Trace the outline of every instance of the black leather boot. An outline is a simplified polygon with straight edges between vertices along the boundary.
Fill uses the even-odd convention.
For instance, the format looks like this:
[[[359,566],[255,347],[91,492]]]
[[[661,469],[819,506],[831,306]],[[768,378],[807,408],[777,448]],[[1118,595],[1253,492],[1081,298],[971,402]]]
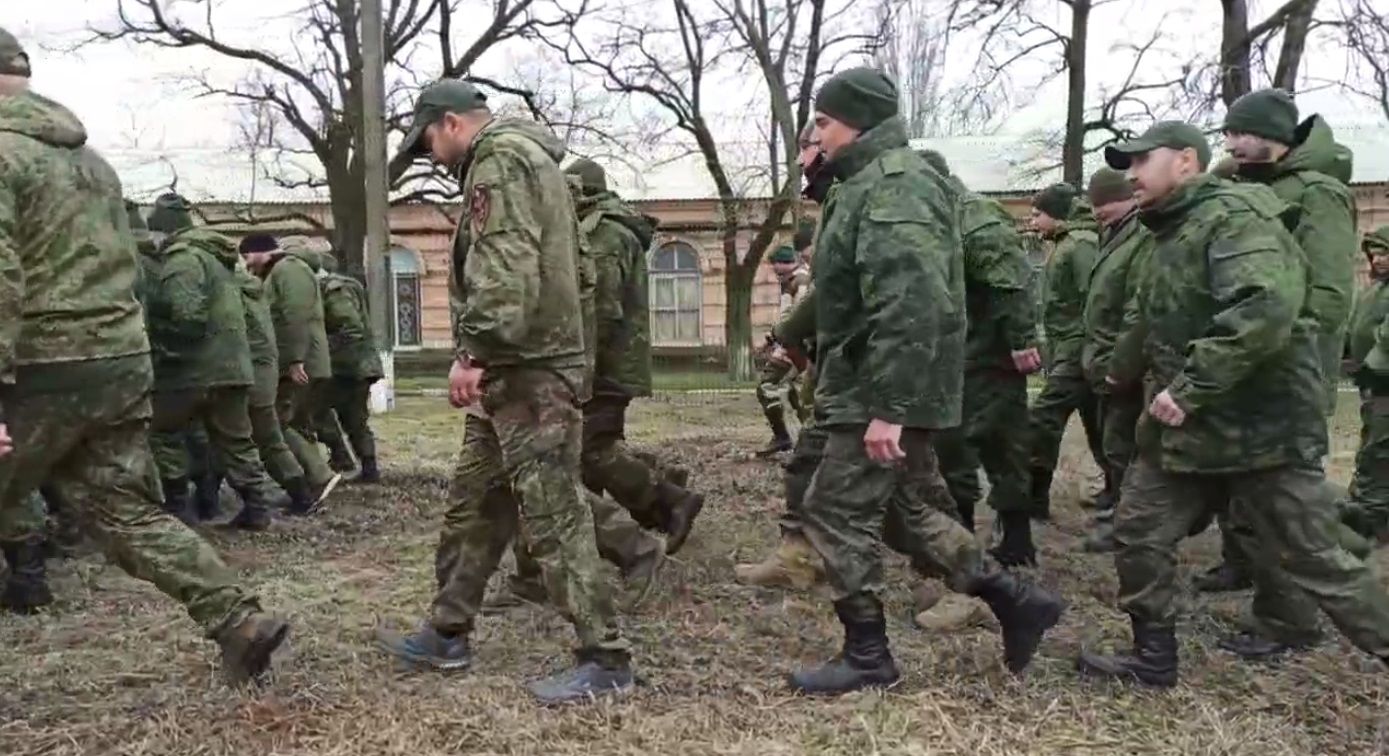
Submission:
[[[838,695],[870,687],[888,687],[900,680],[900,674],[890,653],[882,605],[872,593],[859,593],[836,602],[834,606],[845,632],[843,649],[839,655],[817,668],[798,670],[790,675],[790,686],[794,691],[811,695]]]
[[[1133,648],[1131,653],[1125,654],[1103,655],[1083,651],[1077,661],[1077,670],[1084,676],[1138,683],[1151,687],[1168,688],[1175,686],[1178,678],[1178,659],[1175,629],[1172,625],[1161,626],[1133,619],[1132,623],[1133,633]]]
[[[1023,671],[1030,663],[1045,633],[1058,622],[1065,608],[1061,599],[1049,591],[1003,571],[973,579],[965,592],[984,601],[999,621],[1005,652],[1005,661],[1009,670],[1015,673]]]
[[[198,518],[194,503],[188,493],[188,481],[185,477],[174,479],[165,479],[160,482],[163,489],[165,510],[186,524],[192,526],[197,524]]]
[[[997,513],[999,538],[990,553],[999,564],[1006,567],[1036,566],[1036,553],[1031,534],[1031,520],[1028,512],[1020,511],[1011,511]]]
[[[287,515],[301,516],[309,514],[317,503],[311,492],[306,480],[302,478],[296,478],[285,482],[284,488],[290,499],[289,506],[285,509]]]
[[[330,454],[328,462],[330,468],[336,472],[351,472],[356,466],[353,457],[351,453],[346,446],[340,442],[337,444],[330,444]]]
[[[661,482],[658,486],[658,500],[663,502],[665,531],[669,536],[666,547],[666,554],[674,554],[682,548],[704,504],[704,496],[675,487],[668,483]]]
[[[1227,562],[1223,562],[1193,579],[1193,585],[1198,592],[1211,593],[1232,592],[1249,589],[1253,586],[1252,577],[1245,569],[1232,565]]]
[[[778,404],[773,407],[764,408],[764,413],[773,433],[773,437],[769,445],[755,453],[759,457],[767,457],[790,450],[794,447],[785,420],[785,411],[782,405]]]
[[[372,457],[362,457],[361,463],[359,475],[355,478],[355,482],[361,484],[376,484],[380,482],[381,478],[376,458]]]
[[[1030,514],[1032,518],[1045,521],[1050,519],[1050,492],[1054,471],[1049,469],[1033,467],[1031,471],[1031,486],[1030,490],[1031,508]]]
[[[0,543],[9,570],[0,599],[0,606],[8,611],[20,614],[32,614],[53,602],[53,596],[47,583],[44,547],[40,540],[14,541]]]
[[[210,472],[197,478],[195,482],[194,501],[196,514],[199,520],[206,521],[217,519],[221,512],[221,488],[223,479],[221,475]]]

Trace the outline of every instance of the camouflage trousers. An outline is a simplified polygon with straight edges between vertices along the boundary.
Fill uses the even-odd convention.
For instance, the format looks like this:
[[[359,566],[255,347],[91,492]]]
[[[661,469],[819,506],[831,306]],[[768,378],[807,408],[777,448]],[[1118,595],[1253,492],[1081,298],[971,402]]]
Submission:
[[[1014,371],[992,368],[967,370],[965,378],[963,423],[960,427],[934,433],[933,439],[944,478],[962,517],[971,517],[981,493],[978,470],[982,463],[990,483],[989,506],[997,512],[1022,511],[1029,508],[1029,450],[1027,434],[1018,430],[1019,419],[1027,416],[1026,376]]]
[[[756,393],[760,406],[766,411],[776,411],[788,405],[802,423],[807,422],[810,415],[810,406],[803,402],[799,385],[801,377],[795,367],[789,363],[767,360],[760,373]]]
[[[907,458],[895,465],[881,464],[868,459],[863,442],[866,425],[829,428],[824,456],[810,484],[803,507],[804,534],[825,562],[826,573],[835,601],[861,593],[881,593],[883,586],[881,544],[909,557],[915,570],[926,576],[947,576],[953,589],[962,590],[982,571],[982,556],[977,542],[956,518],[954,503],[940,474],[928,431],[905,428],[900,441]]]
[[[1389,396],[1375,396],[1367,389],[1362,389],[1360,411],[1361,424],[1360,442],[1355,459],[1355,470],[1350,489],[1350,505],[1364,512],[1364,517],[1368,522],[1380,527],[1389,526]]]
[[[1115,526],[1120,606],[1139,621],[1168,626],[1175,624],[1177,546],[1203,517],[1228,503],[1235,520],[1249,525],[1254,537],[1255,571],[1262,578],[1254,598],[1257,616],[1286,619],[1305,628],[1305,620],[1295,614],[1311,612],[1314,627],[1316,607],[1326,612],[1340,631],[1360,649],[1381,658],[1389,658],[1389,599],[1370,564],[1343,548],[1336,504],[1321,470],[1313,466],[1290,466],[1244,473],[1215,475],[1179,474],[1164,471],[1156,460],[1141,452],[1128,469]]]
[[[1145,408],[1142,390],[1120,392],[1108,392],[1099,397],[1104,456],[1104,460],[1113,485],[1118,488],[1137,450],[1136,441],[1136,429],[1138,421]]]
[[[214,468],[222,470],[234,490],[249,500],[263,503],[275,499],[279,492],[267,474],[252,436],[252,427],[248,412],[249,389],[245,387],[216,387],[154,393],[151,443],[162,480],[186,480],[190,478],[189,455],[185,437],[192,425],[204,427],[210,444]]]
[[[581,420],[574,389],[583,379],[579,370],[565,376],[548,370],[512,368],[489,372],[482,408],[489,417],[469,414],[436,556],[437,593],[432,605],[431,624],[442,633],[470,633],[488,582],[512,538],[519,538],[538,564],[549,599],[575,626],[581,655],[626,659],[630,650],[615,621],[610,592],[601,575],[592,512],[584,499],[580,480]]]
[[[812,422],[801,427],[790,457],[784,466],[785,511],[779,522],[783,535],[803,533],[803,518],[802,513],[804,502],[812,480],[824,457],[825,448],[829,435],[825,429]]]
[[[279,384],[278,371],[276,365],[255,365],[255,382],[249,394],[248,411],[253,440],[258,450],[267,473],[277,483],[287,488],[290,481],[305,479],[305,472],[286,442],[276,407]]]
[[[1053,372],[1047,376],[1045,386],[1033,402],[1029,412],[1032,449],[1031,466],[1035,469],[1054,471],[1058,462],[1062,438],[1071,415],[1077,411],[1080,415],[1091,453],[1097,465],[1104,467],[1105,454],[1102,443],[1102,430],[1100,426],[1097,399],[1090,385],[1082,375]]]
[[[625,444],[625,417],[630,397],[610,394],[596,394],[583,404],[582,479],[589,490],[600,495],[606,492],[642,526],[650,528],[659,527],[673,502],[667,500],[672,495],[685,492],[665,482],[663,471],[630,452]]]
[[[642,527],[626,510],[614,501],[588,490],[583,490],[584,497],[593,517],[595,542],[599,555],[625,574],[644,556],[655,551],[664,551],[665,545],[663,540]],[[513,541],[513,552],[519,579],[541,585],[543,579],[543,571],[541,565],[529,552],[520,538]]]
[[[153,583],[160,590],[183,604],[191,617],[210,637],[259,609],[258,601],[239,584],[235,573],[199,535],[162,510],[158,471],[148,445],[152,375],[148,355],[21,368],[14,391],[6,403],[8,426],[15,443],[15,452],[0,460],[0,539],[14,538],[15,515],[30,510],[33,492],[44,483],[94,536],[115,563],[133,576]]]
[[[323,400],[326,389],[324,380],[313,380],[306,386],[298,385],[283,377],[278,384],[276,406],[276,412],[285,442],[303,472],[305,480],[315,488],[325,485],[334,476],[317,445],[313,421],[319,405]]]
[[[370,390],[376,379],[344,377],[335,377],[325,385],[325,399],[317,408],[315,427],[318,440],[332,449],[345,449],[349,444],[358,461],[376,457],[376,441],[369,424],[369,402]]]

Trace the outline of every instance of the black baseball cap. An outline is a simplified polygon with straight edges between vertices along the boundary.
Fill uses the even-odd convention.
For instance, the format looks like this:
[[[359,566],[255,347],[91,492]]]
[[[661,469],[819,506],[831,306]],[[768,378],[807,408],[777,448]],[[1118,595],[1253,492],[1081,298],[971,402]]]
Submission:
[[[1167,148],[1180,150],[1190,148],[1196,151],[1201,170],[1206,170],[1212,154],[1209,142],[1202,131],[1189,123],[1177,121],[1163,121],[1155,124],[1136,139],[1109,146],[1105,150],[1105,160],[1110,167],[1119,170],[1127,169],[1131,165],[1133,155],[1148,153],[1158,148]]]
[[[429,125],[438,121],[447,113],[463,113],[487,107],[487,96],[469,82],[455,79],[445,79],[431,84],[421,92],[416,102],[412,122],[399,151],[411,157],[417,157],[424,154],[423,135]]]

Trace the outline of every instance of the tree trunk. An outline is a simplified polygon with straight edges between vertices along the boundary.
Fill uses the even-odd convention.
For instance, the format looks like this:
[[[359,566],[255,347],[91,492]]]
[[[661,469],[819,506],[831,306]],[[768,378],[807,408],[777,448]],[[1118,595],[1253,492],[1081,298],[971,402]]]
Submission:
[[[1221,0],[1223,9],[1222,34],[1222,45],[1220,53],[1221,97],[1227,107],[1240,97],[1249,92],[1252,88],[1250,69],[1250,41],[1248,37],[1248,9],[1246,0]]]
[[[366,214],[364,186],[345,182],[330,183],[330,207],[333,224],[331,240],[337,252],[344,272],[360,279],[365,276],[364,257],[366,230]]]
[[[1068,76],[1068,103],[1066,129],[1063,150],[1063,180],[1075,186],[1082,186],[1084,179],[1084,126],[1088,21],[1091,7],[1091,0],[1073,0],[1071,32],[1066,52]]]
[[[1296,91],[1298,75],[1313,17],[1317,4],[1317,0],[1304,0],[1300,6],[1290,12],[1285,23],[1283,41],[1274,76],[1273,86],[1283,89],[1291,93]]]
[[[727,268],[725,275],[725,292],[727,303],[726,313],[725,340],[727,346],[728,376],[735,381],[751,381],[755,376],[751,314],[753,285],[757,266],[734,265]]]

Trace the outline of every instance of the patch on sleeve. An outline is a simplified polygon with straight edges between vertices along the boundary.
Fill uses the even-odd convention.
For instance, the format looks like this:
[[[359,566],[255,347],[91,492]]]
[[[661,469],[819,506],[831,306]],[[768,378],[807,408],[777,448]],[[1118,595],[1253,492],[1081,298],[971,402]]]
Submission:
[[[474,236],[479,236],[485,227],[491,213],[492,201],[490,187],[483,183],[477,183],[474,187],[469,203],[469,211],[471,222],[471,228]]]

